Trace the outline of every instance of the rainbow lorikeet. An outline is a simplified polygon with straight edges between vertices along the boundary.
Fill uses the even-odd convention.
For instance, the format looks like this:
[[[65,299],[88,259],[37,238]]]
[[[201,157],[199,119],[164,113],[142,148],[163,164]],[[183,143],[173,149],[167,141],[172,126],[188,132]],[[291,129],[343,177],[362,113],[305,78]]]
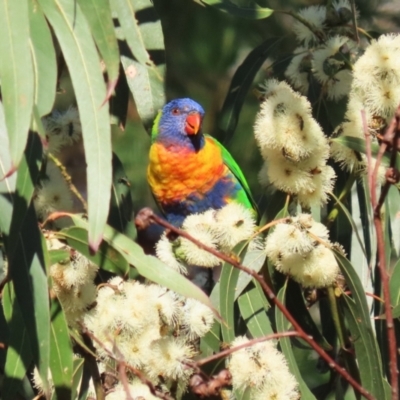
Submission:
[[[170,223],[180,226],[185,218],[190,214],[203,212],[211,208],[218,209],[233,201],[240,203],[247,208],[256,209],[255,203],[250,193],[250,189],[240,168],[230,154],[216,139],[202,133],[202,121],[204,114],[203,108],[196,102],[188,98],[174,99],[164,106],[155,119],[152,131],[151,144],[147,177],[153,194],[162,211]]]

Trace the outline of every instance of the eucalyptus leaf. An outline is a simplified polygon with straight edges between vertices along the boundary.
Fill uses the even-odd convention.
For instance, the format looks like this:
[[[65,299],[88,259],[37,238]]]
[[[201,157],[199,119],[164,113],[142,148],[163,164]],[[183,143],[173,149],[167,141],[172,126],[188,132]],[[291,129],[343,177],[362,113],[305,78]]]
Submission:
[[[32,360],[32,356],[29,341],[28,334],[23,319],[19,304],[16,299],[12,283],[7,283],[3,290],[2,303],[5,317],[8,324],[9,335],[9,339],[4,370],[4,380],[2,383],[3,388],[2,395],[2,399],[7,400],[7,399],[14,400],[19,389],[23,378]]]
[[[315,397],[310,390],[304,380],[301,374],[294,356],[290,337],[283,337],[279,339],[279,340],[282,351],[286,358],[290,372],[295,376],[298,382],[302,400],[315,400]],[[291,329],[291,325],[286,319],[283,313],[278,309],[276,309],[275,319],[277,332],[286,332]],[[278,300],[284,305],[287,294],[287,284],[285,284],[280,290],[277,296]]]
[[[400,305],[400,259],[398,259],[392,271],[389,284],[390,292],[391,304],[394,308]]]
[[[60,45],[70,73],[78,105],[80,115],[87,168],[87,176],[91,178],[87,180],[88,197],[89,233],[89,242],[91,249],[96,251],[101,241],[103,229],[107,219],[108,209],[110,200],[112,175],[111,160],[112,155],[111,146],[111,133],[108,106],[102,105],[106,98],[106,88],[101,69],[98,53],[88,24],[79,4],[65,0],[38,0],[44,12],[52,27]]]
[[[12,164],[11,169],[17,167],[20,161],[24,151],[27,139],[33,105],[34,87],[34,77],[32,61],[29,45],[30,38],[29,33],[28,1],[24,0],[17,0],[13,1],[5,0],[0,0],[0,52],[1,56],[0,67],[0,75],[2,98],[4,109],[5,120],[9,138],[9,147]]]
[[[112,18],[110,4],[108,0],[78,0],[78,3],[90,26],[91,32],[105,64],[108,76],[109,83],[113,89],[118,79],[119,73],[119,51]]]
[[[274,10],[269,8],[259,6],[256,2],[252,2],[253,4],[246,7],[238,6],[234,1],[228,0],[199,0],[204,4],[215,7],[221,11],[226,12],[239,17],[253,19],[263,19],[271,16]]]
[[[145,129],[150,129],[154,118],[159,109],[165,104],[166,100],[164,85],[165,61],[164,42],[161,23],[157,16],[151,0],[112,0],[112,8],[116,13],[121,26],[119,39],[124,40],[121,44],[121,59],[128,85],[135,100],[135,104]]]
[[[56,396],[60,399],[65,398],[71,398],[72,390],[73,366],[73,355],[72,344],[69,335],[68,325],[63,311],[60,304],[57,300],[53,300],[51,307],[51,319],[50,352],[50,368]]]
[[[331,141],[338,143],[342,145],[360,153],[366,154],[366,149],[365,140],[357,137],[349,136],[341,136],[336,138],[332,138]],[[372,153],[375,157],[376,156],[379,150],[379,145],[375,143],[372,143],[371,146]]]
[[[0,142],[3,144],[0,147],[0,221],[0,231],[8,237],[9,234],[11,223],[14,198],[14,194],[16,186],[16,182],[17,174],[12,174],[11,176],[5,177],[7,173],[11,168],[12,164],[11,156],[9,152],[8,144],[9,144],[7,129],[6,127],[3,106],[2,102],[0,100]]]
[[[224,263],[221,273],[219,283],[220,281],[220,297],[219,302],[220,306],[219,309],[223,322],[221,325],[222,338],[224,342],[231,343],[235,338],[235,330],[234,307],[234,293],[240,271],[228,263]]]
[[[52,36],[49,27],[41,9],[34,1],[28,1],[30,30],[30,45],[33,62],[35,77],[35,83],[34,102],[37,108],[39,116],[41,117],[47,114],[52,110],[56,92],[57,68],[55,51]]]
[[[354,342],[362,384],[369,391],[378,399],[385,399],[385,394],[382,365],[380,353],[374,332],[372,326],[365,294],[364,289],[358,276],[352,265],[343,255],[336,251],[333,251],[340,267],[342,273],[351,292],[352,299],[343,294],[342,297],[344,300],[346,308],[346,319],[349,324],[351,332],[353,338],[357,338]]]
[[[38,227],[36,215],[32,203],[28,209],[19,233],[16,239],[16,244],[13,256],[9,258],[9,268],[10,276],[14,284],[15,294],[20,307],[23,320],[26,327],[28,337],[34,362],[39,371],[40,376],[43,382],[44,390],[48,391],[48,375],[50,352],[50,321],[48,288],[44,252],[48,250],[42,246],[41,232]]]
[[[245,322],[250,334],[255,338],[265,336],[274,333],[269,319],[266,313],[269,307],[265,307],[267,303],[265,297],[262,298],[261,294],[257,288],[252,288],[252,289],[243,294],[239,297],[238,302],[240,313]]]

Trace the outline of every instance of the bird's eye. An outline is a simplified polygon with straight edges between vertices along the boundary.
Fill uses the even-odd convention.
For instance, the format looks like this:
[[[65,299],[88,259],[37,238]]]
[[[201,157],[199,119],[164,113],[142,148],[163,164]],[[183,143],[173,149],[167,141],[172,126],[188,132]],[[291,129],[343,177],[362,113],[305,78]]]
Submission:
[[[175,115],[179,115],[180,114],[180,110],[178,108],[174,108],[173,110],[172,108],[172,114]]]

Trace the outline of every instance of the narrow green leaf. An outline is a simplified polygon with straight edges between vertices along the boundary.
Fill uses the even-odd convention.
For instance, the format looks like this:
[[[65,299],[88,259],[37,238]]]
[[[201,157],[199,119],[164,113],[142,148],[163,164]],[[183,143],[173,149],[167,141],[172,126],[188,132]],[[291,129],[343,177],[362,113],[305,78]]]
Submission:
[[[153,8],[151,1],[138,0],[111,0],[112,8],[116,13],[121,26],[124,37],[135,59],[141,64],[145,66],[154,66],[146,49],[145,38],[143,35],[139,25],[136,14],[143,6]]]
[[[106,97],[106,89],[100,66],[100,62],[95,45],[93,41],[89,27],[79,5],[68,0],[38,0],[45,14],[50,23],[59,42],[70,73],[80,113],[87,169],[88,200],[89,230],[89,242],[92,249],[97,250],[102,238],[103,229],[106,223],[111,192],[111,159],[112,155],[111,148],[111,135],[109,115],[107,106],[101,106]]]
[[[29,35],[28,0],[0,0],[0,52],[1,56],[0,67],[0,74],[2,97],[4,108],[5,118],[9,139],[10,153],[13,167],[16,168],[20,162],[26,143],[30,123],[33,104],[34,88],[34,79],[31,56],[29,46]]]
[[[400,304],[397,304],[392,310],[392,314],[393,318],[399,318],[400,316]]]
[[[347,136],[341,136],[336,138],[332,138],[331,141],[338,143],[342,145],[360,153],[366,154],[366,151],[365,140],[357,137]],[[371,146],[372,153],[375,157],[376,156],[379,150],[379,145],[375,143],[372,143]]]
[[[113,154],[112,163],[113,170],[112,183],[112,192],[110,206],[110,210],[107,223],[115,229],[128,235],[133,239],[136,239],[136,229],[133,229],[133,235],[128,234],[131,227],[131,222],[133,210],[133,204],[130,189],[130,183],[126,174],[122,163],[116,154]]]
[[[390,279],[390,290],[391,304],[393,307],[397,307],[400,303],[400,259],[398,259],[392,271],[392,273]]]
[[[345,315],[351,335],[359,368],[360,377],[362,386],[372,394],[377,399],[388,399],[385,392],[381,361],[377,351],[375,335],[373,333],[369,320],[367,321],[362,317],[358,305],[351,298],[344,294],[342,296],[344,304]]]
[[[41,117],[49,113],[52,109],[55,98],[57,75],[57,67],[55,50],[53,41],[49,27],[41,9],[34,1],[28,1],[30,30],[30,41],[29,41],[34,69],[35,83],[34,102],[37,108],[39,116]]]
[[[51,309],[50,361],[50,368],[57,398],[62,399],[66,399],[71,398],[73,373],[73,356],[72,345],[70,340],[68,326],[60,304],[57,300],[52,302]]]
[[[69,262],[70,260],[70,251],[66,249],[58,249],[56,250],[49,250],[49,265],[51,266],[57,263]]]
[[[17,244],[13,257],[9,259],[9,270],[14,286],[16,296],[27,331],[34,361],[38,369],[46,390],[48,387],[48,382],[47,375],[49,367],[50,347],[50,318],[47,279],[44,252],[46,249],[42,247],[41,233],[38,227],[36,216],[32,203],[29,207],[19,233],[16,237]]]
[[[103,238],[111,246],[117,251],[124,256],[128,263],[136,268],[140,275],[158,284],[166,287],[186,297],[196,299],[209,307],[215,311],[208,296],[199,288],[186,278],[173,269],[168,267],[155,257],[145,254],[143,250],[139,245],[123,234],[106,225]],[[69,215],[76,226],[87,230],[87,222],[78,215]]]
[[[88,233],[86,229],[75,227],[69,227],[57,233],[57,236],[67,241],[68,245],[75,249],[101,268],[108,271],[125,277],[129,271],[129,266],[127,260],[122,255],[106,242],[103,241],[100,245],[98,252],[94,255],[90,254],[88,247]]]
[[[266,41],[252,50],[236,71],[233,77],[226,97],[219,116],[219,126],[225,133],[225,142],[230,140],[236,128],[239,118],[240,112],[249,89],[251,86],[256,75],[267,58],[276,52],[282,40],[275,38],[271,38]]]
[[[389,189],[388,196],[388,209],[390,217],[389,219],[391,228],[392,239],[392,243],[393,247],[396,252],[397,257],[400,257],[400,220],[397,216],[399,211],[400,197],[400,193],[398,188],[392,185]]]
[[[155,115],[165,102],[164,78],[165,66],[164,40],[160,21],[157,16],[151,0],[113,0],[111,4],[118,16],[123,34],[119,38],[126,41],[121,44],[121,60],[129,87],[133,95],[138,112],[146,129],[150,129]]]
[[[207,356],[220,351],[221,342],[220,335],[221,327],[221,323],[215,320],[211,330],[207,332],[205,336],[201,338],[200,343],[200,348],[202,352],[202,356]]]
[[[4,380],[2,383],[2,399],[7,400],[15,400],[17,391],[20,387],[21,381],[25,375],[32,359],[28,337],[27,333],[18,302],[16,301],[15,294],[12,283],[7,283],[3,290],[2,303],[5,317],[8,324],[9,335],[9,339],[4,370]]]
[[[241,261],[243,265],[257,272],[259,272],[263,266],[265,262],[266,258],[266,254],[264,250],[259,248],[249,249],[247,246],[245,254]],[[253,279],[251,275],[248,274],[243,271],[240,271],[237,283],[235,287],[235,301],[243,291]]]
[[[281,349],[287,360],[290,372],[296,377],[297,382],[298,382],[302,400],[315,400],[314,396],[304,381],[302,377],[298,366],[296,360],[294,356],[290,337],[283,337],[279,339]],[[276,326],[277,332],[286,332],[291,329],[291,325],[286,319],[282,312],[278,309],[276,309],[276,316],[275,314]],[[285,301],[287,292],[287,283],[280,289],[277,298],[285,305]]]
[[[287,281],[287,290],[290,295],[286,299],[286,305],[291,314],[296,316],[299,323],[306,333],[313,337],[316,342],[326,351],[332,351],[332,347],[325,338],[320,331],[310,314],[309,310],[306,306],[301,288],[299,284],[292,280]]]
[[[108,0],[78,0],[78,3],[90,26],[91,32],[105,64],[108,75],[109,82],[116,82],[119,74],[119,51],[112,18],[110,4]]]
[[[239,297],[238,302],[240,313],[246,324],[249,331],[254,338],[265,336],[274,333],[269,319],[267,316],[266,312],[268,308],[265,301],[266,299],[261,297],[261,294],[257,288],[253,288]]]
[[[135,104],[144,126],[147,130],[151,128],[155,115],[162,107],[166,101],[163,78],[159,78],[164,75],[165,67],[163,66],[159,66],[156,71],[153,69],[142,65],[131,58],[124,55],[122,55],[121,60],[126,76],[129,88],[135,100]]]
[[[351,299],[343,295],[346,307],[346,318],[349,324],[355,347],[360,370],[361,381],[364,387],[374,395],[378,399],[385,399],[385,393],[383,381],[383,372],[380,354],[372,326],[367,302],[363,287],[357,273],[349,262],[343,255],[336,251],[334,251],[337,260],[342,273],[351,292]]]
[[[364,244],[359,234],[357,226],[353,219],[352,215],[344,204],[332,193],[330,195],[334,198],[336,203],[338,204],[348,220],[352,227],[353,231],[354,232],[356,236],[363,253],[366,259],[367,259],[367,254],[365,249]]]
[[[239,270],[227,263],[224,263],[221,273],[219,283],[220,281],[220,288],[219,311],[223,321],[221,325],[222,338],[225,343],[231,343],[235,338],[234,304],[235,300],[234,295],[239,274]]]
[[[236,4],[230,0],[199,0],[204,4],[215,7],[221,11],[226,12],[239,17],[251,19],[263,19],[271,16],[274,10],[269,8],[259,6],[259,5],[254,2],[251,6],[245,7],[240,6]]]
[[[8,237],[11,224],[13,204],[14,199],[13,198],[15,190],[17,174],[13,174],[6,178],[4,178],[7,173],[12,167],[12,162],[8,146],[9,143],[2,102],[0,100],[0,143],[2,144],[0,147],[0,220],[0,231]]]
[[[358,203],[360,207],[360,215],[361,223],[363,230],[363,234],[368,263],[372,265],[371,263],[375,261],[377,244],[377,240],[373,224],[373,213],[368,181],[368,177],[366,175],[362,178],[362,182],[358,181],[356,183],[357,187]]]
[[[72,390],[72,394],[71,398],[76,400],[78,393],[79,389],[79,385],[81,381],[83,374],[84,361],[85,361],[83,358],[73,359],[73,375]]]
[[[10,230],[7,249],[8,257],[11,258],[15,250],[22,225],[33,195],[36,182],[39,173],[42,160],[42,146],[38,135],[31,132],[28,137],[27,147],[25,148],[24,155],[17,170],[16,191],[19,195],[15,197],[12,213],[12,224]]]

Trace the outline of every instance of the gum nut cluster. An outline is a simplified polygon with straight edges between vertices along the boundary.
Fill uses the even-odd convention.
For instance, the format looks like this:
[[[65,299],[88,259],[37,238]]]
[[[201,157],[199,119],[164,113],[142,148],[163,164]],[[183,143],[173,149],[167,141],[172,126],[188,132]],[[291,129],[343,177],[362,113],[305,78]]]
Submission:
[[[82,129],[78,111],[76,107],[71,107],[64,111],[59,111],[57,110],[53,111],[51,115],[42,119],[43,125],[46,132],[46,137],[48,141],[48,147],[47,151],[56,155],[64,146],[70,146],[82,139]]]
[[[350,96],[344,121],[335,131],[335,137],[349,136],[364,139],[367,132],[371,135],[372,140],[376,142],[376,135],[384,133],[385,128],[393,116],[400,101],[400,35],[382,35],[378,40],[374,40],[367,48],[364,54],[356,62],[353,69],[353,81],[351,87]],[[364,154],[357,153],[335,141],[331,143],[331,156],[345,168],[350,171],[361,172],[366,171],[366,158]],[[379,173],[380,181],[384,181],[385,165],[381,165]],[[364,129],[363,117],[366,125]]]
[[[289,194],[297,196],[298,200],[303,207],[309,207],[326,203],[328,196],[328,192],[332,190],[336,176],[334,170],[326,164],[329,153],[329,144],[316,120],[312,116],[310,104],[306,98],[298,93],[293,91],[287,83],[271,80],[266,82],[265,91],[266,100],[261,104],[261,108],[257,115],[254,127],[255,137],[265,162],[259,174],[260,183],[266,186],[272,184],[278,189]]]
[[[334,283],[339,273],[339,268],[335,257],[332,251],[327,229],[324,225],[313,220],[311,214],[301,214],[298,216],[290,219],[289,223],[281,223],[277,224],[272,232],[267,236],[265,250],[268,257],[277,270],[292,277],[296,281],[306,287],[314,287],[319,288],[328,286]]]
[[[46,178],[41,180],[39,184],[35,189],[35,193],[33,199],[36,212],[39,219],[44,220],[52,213],[56,211],[64,211],[69,212],[73,211],[73,202],[72,193],[66,181],[61,173],[59,168],[49,158],[46,165]]]
[[[250,391],[250,398],[253,400],[297,400],[299,396],[297,381],[289,371],[286,360],[282,353],[278,351],[274,342],[270,341],[265,341],[241,349],[232,353],[228,362],[228,368],[232,376],[232,385],[234,390],[241,391],[246,389]],[[231,344],[231,348],[248,343],[250,341],[245,337],[237,337]]]
[[[50,275],[53,281],[52,287],[60,302],[66,315],[67,321],[70,326],[76,326],[78,321],[82,318],[88,308],[94,304],[96,299],[96,287],[94,284],[94,279],[98,270],[98,267],[81,254],[65,246],[66,249],[70,251],[70,259],[62,263],[57,263],[51,266],[50,271]]]
[[[115,277],[99,288],[95,307],[85,314],[84,322],[86,326],[99,341],[95,345],[99,357],[104,363],[111,362],[113,357],[118,358],[122,354],[125,361],[131,366],[140,370],[155,384],[178,381],[182,389],[186,387],[191,371],[184,362],[190,361],[196,354],[196,349],[198,338],[204,336],[211,328],[213,324],[213,313],[209,308],[196,300],[183,298],[175,293],[155,284],[146,285],[135,281],[125,281],[119,277]]]
[[[182,229],[202,243],[216,250],[228,252],[237,244],[242,241],[249,239],[254,232],[256,227],[254,213],[237,202],[232,202],[218,210],[209,210],[203,213],[189,215],[183,222]],[[205,267],[214,267],[221,264],[221,260],[213,254],[199,248],[196,244],[185,238],[179,238],[171,242],[165,234],[164,234],[156,246],[156,251],[157,257],[167,265],[182,273],[187,274],[187,265],[195,265]]]

